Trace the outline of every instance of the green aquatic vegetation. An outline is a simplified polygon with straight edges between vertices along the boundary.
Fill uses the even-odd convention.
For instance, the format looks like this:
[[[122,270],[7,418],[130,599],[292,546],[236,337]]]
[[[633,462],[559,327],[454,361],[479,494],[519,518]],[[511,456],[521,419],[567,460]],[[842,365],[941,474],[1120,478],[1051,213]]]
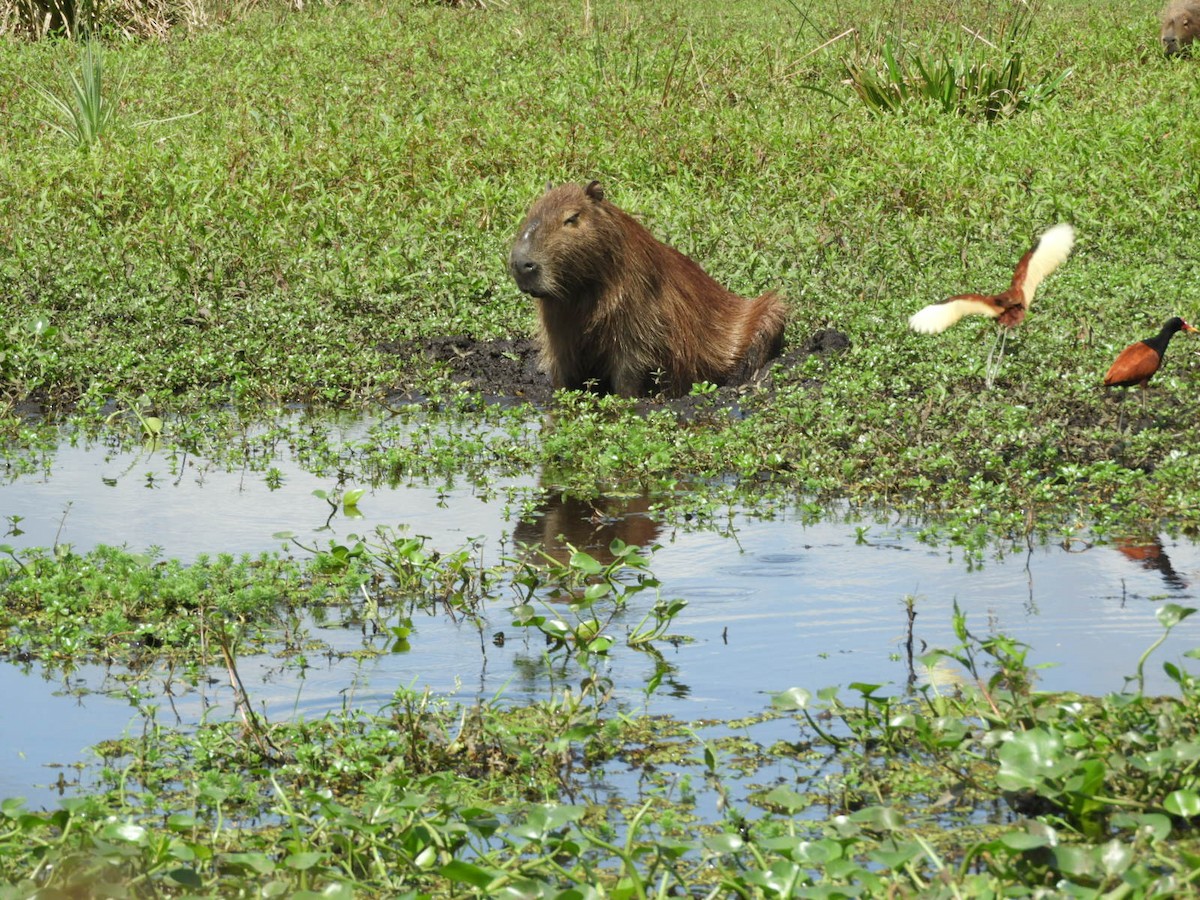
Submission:
[[[0,559],[0,632],[6,655],[72,664],[93,658],[122,659],[133,662],[162,654],[191,656],[202,651],[211,630],[227,623],[246,630],[247,636],[259,637],[280,627],[281,615],[292,605],[312,603],[322,592],[314,592],[312,578],[293,562],[278,555],[200,557],[192,566],[118,548],[102,546],[82,555],[68,546],[18,551],[5,544],[6,559]]]
[[[850,684],[855,700],[844,702],[838,689],[783,692],[763,718],[725,725],[735,733],[712,738],[683,723],[629,716],[585,685],[521,707],[493,700],[463,704],[404,688],[377,713],[351,709],[315,720],[268,725],[279,759],[264,769],[260,748],[234,722],[207,720],[188,736],[160,727],[150,706],[141,733],[103,748],[103,790],[49,813],[33,813],[11,799],[0,806],[0,873],[12,882],[64,889],[107,875],[152,891],[227,895],[265,878],[281,892],[354,890],[355,896],[395,896],[401,885],[424,895],[492,896],[507,889],[548,896],[569,888],[640,896],[687,889],[747,896],[820,894],[975,896],[1054,889],[1085,893],[1123,890],[1140,897],[1178,896],[1199,875],[1190,820],[1196,813],[1197,680],[1172,662],[1178,697],[1149,697],[1138,691],[1095,697],[1039,693],[1020,642],[1004,636],[977,638],[959,613],[954,624],[960,643],[935,654],[956,661],[965,677],[957,687],[891,693],[881,684]],[[588,787],[596,770],[621,759],[650,765],[643,796],[614,801]],[[752,738],[758,724],[786,722],[792,708],[817,714],[794,720],[796,740],[764,748]],[[716,818],[697,817],[699,787],[720,801]],[[771,779],[746,795],[738,785],[767,771]],[[676,771],[673,782],[652,773]]]
[[[25,320],[12,323],[4,332],[0,332],[0,388],[5,406],[0,408],[0,413],[10,413],[13,402],[45,388],[47,375],[56,366],[59,356],[65,350],[59,330],[46,316],[35,316]]]
[[[677,616],[687,605],[683,599],[666,599],[659,594],[660,584],[648,568],[654,548],[640,548],[615,539],[608,548],[611,561],[603,563],[588,553],[567,544],[568,557],[564,563],[548,553],[527,548],[525,554],[514,561],[513,587],[519,592],[517,604],[510,609],[514,628],[535,628],[544,635],[548,646],[544,656],[551,660],[559,654],[570,654],[587,676],[588,685],[608,692],[613,686],[599,664],[618,640],[623,640],[629,647],[649,653],[656,660],[656,671],[645,687],[647,697],[655,691],[668,670],[654,646],[656,641],[672,639],[666,634]],[[645,590],[654,592],[655,602],[635,625],[625,624],[623,637],[618,631],[631,600]]]

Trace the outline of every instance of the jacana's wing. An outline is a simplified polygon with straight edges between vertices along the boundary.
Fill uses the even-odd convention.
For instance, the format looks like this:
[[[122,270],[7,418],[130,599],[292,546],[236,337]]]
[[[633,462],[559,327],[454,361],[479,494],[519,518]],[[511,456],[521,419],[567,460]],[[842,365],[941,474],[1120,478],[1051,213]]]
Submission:
[[[1158,369],[1161,363],[1161,356],[1144,341],[1132,344],[1122,351],[1110,367],[1104,378],[1104,386],[1116,387],[1137,385],[1151,377]]]
[[[940,333],[967,315],[983,315],[995,318],[1005,310],[994,298],[976,294],[954,296],[940,302],[928,305],[911,316],[908,321],[910,328],[918,333],[931,334]]]
[[[1074,230],[1071,225],[1063,223],[1055,226],[1043,233],[1037,244],[1021,258],[1015,270],[1010,291],[1023,299],[1025,310],[1031,306],[1035,291],[1045,277],[1052,273],[1070,255],[1074,242]]]

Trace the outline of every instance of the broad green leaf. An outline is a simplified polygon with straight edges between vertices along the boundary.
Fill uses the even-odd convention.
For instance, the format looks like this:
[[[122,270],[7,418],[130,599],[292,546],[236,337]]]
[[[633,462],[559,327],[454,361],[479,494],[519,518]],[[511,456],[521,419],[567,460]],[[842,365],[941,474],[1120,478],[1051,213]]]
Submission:
[[[745,841],[738,835],[733,833],[720,833],[703,838],[703,845],[712,851],[723,854],[739,852],[745,845]]]
[[[501,873],[457,859],[451,861],[441,868],[440,875],[452,881],[459,882],[471,885],[485,891]]]
[[[1127,870],[1134,860],[1135,856],[1132,846],[1118,839],[1113,839],[1099,848],[1099,861],[1106,875],[1110,877],[1118,877]]]
[[[195,870],[188,868],[179,868],[169,872],[168,877],[177,883],[190,889],[197,890],[201,889],[203,885],[203,881]]]
[[[596,559],[586,552],[577,550],[571,555],[569,563],[570,567],[580,571],[588,575],[598,575],[603,571],[603,567]]]
[[[1185,607],[1172,603],[1168,603],[1156,611],[1156,615],[1161,625],[1165,628],[1172,628],[1197,611],[1195,608]]]
[[[778,709],[791,710],[799,710],[806,709],[812,700],[812,694],[806,689],[795,687],[779,693],[772,695],[772,706]]]
[[[303,871],[321,863],[325,856],[323,852],[307,851],[292,853],[283,859],[283,865],[291,869],[298,871]]]
[[[1172,814],[1187,818],[1193,818],[1200,815],[1200,795],[1195,791],[1182,789],[1171,792],[1164,801],[1163,807]]]
[[[1063,759],[1064,746],[1060,736],[1039,728],[1030,731],[1018,733],[1002,745],[998,753],[1000,769],[996,776],[996,783],[1004,790],[1040,789],[1047,778],[1055,778],[1070,770],[1073,761]]]

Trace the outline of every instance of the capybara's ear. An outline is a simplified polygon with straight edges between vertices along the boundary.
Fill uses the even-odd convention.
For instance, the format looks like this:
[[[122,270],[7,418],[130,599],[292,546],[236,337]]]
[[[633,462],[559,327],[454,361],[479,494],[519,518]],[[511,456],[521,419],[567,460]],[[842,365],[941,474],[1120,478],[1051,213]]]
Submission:
[[[600,201],[604,199],[604,192],[601,183],[597,180],[593,180],[585,187],[585,194],[596,201]]]

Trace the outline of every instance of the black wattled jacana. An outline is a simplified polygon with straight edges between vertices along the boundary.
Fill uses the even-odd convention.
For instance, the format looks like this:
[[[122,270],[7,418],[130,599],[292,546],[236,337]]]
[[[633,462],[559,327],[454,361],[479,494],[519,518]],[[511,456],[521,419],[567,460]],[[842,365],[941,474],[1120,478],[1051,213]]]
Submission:
[[[1146,388],[1150,379],[1160,368],[1167,346],[1174,335],[1181,330],[1188,332],[1198,331],[1178,315],[1165,322],[1159,334],[1152,338],[1131,344],[1120,353],[1109,369],[1104,379],[1104,386],[1127,388],[1140,385],[1143,413],[1145,409]],[[1122,414],[1119,418],[1118,430],[1122,430],[1123,416],[1123,402]]]
[[[993,368],[992,358],[996,351],[996,343],[989,354],[987,369],[987,382],[990,387],[1000,363],[1008,330],[1021,323],[1032,303],[1035,291],[1043,279],[1054,271],[1068,256],[1073,248],[1075,234],[1071,225],[1063,223],[1050,228],[1019,261],[1008,289],[996,295],[964,294],[950,297],[938,303],[928,305],[911,316],[908,321],[910,328],[920,333],[932,334],[942,332],[966,315],[985,315],[996,319],[1002,328],[998,336],[1000,348]]]

